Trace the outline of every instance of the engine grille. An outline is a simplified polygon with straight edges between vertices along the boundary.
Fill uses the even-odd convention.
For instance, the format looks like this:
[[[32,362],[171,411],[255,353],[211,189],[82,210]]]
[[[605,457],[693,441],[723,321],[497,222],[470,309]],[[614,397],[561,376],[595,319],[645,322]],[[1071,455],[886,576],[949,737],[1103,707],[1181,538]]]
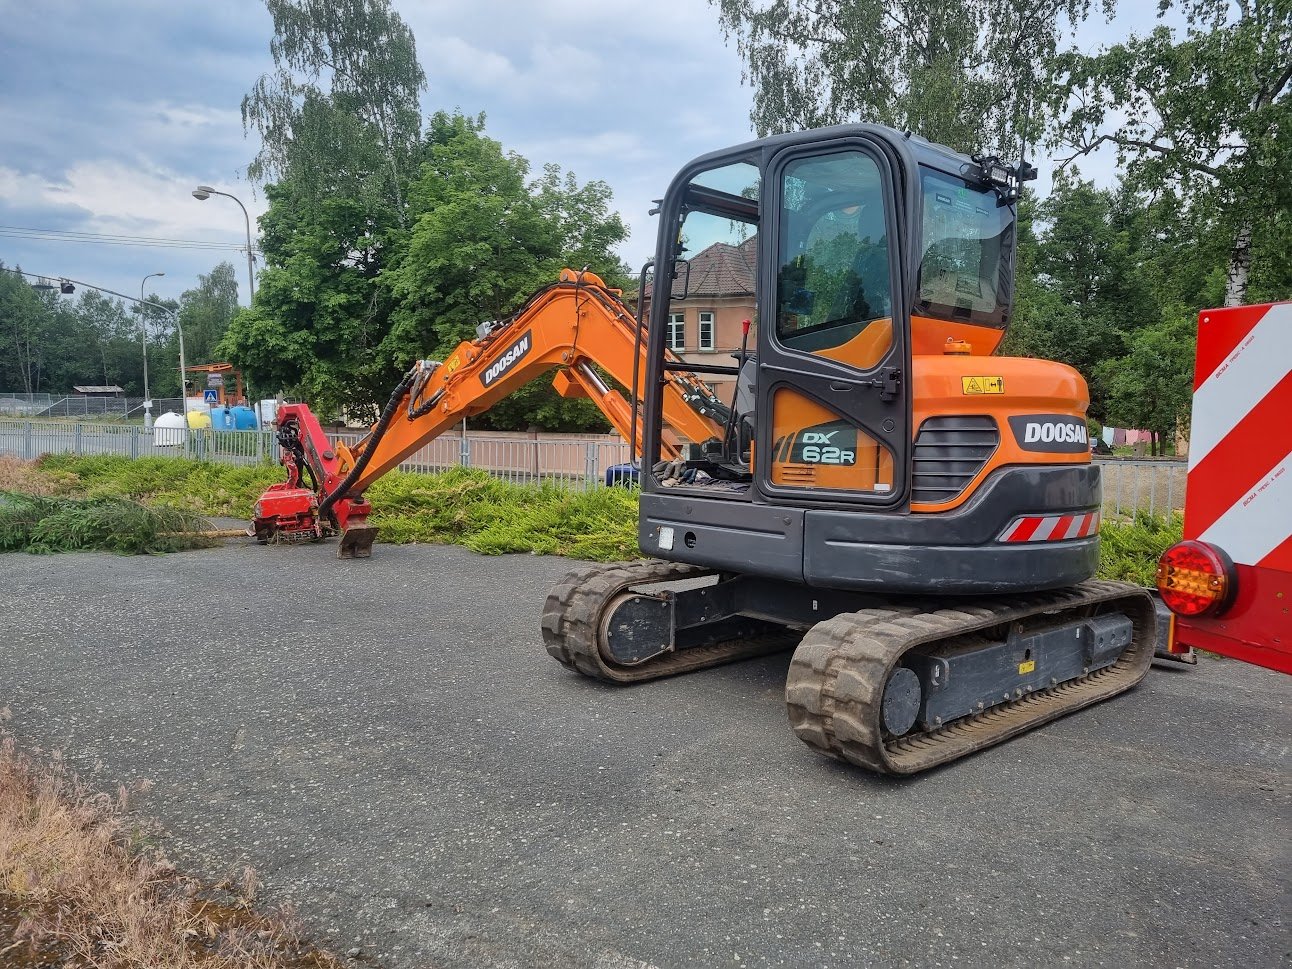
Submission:
[[[921,424],[914,446],[912,502],[933,504],[947,502],[959,496],[980,470],[999,444],[999,430],[994,420],[987,416],[941,416],[928,419]]]

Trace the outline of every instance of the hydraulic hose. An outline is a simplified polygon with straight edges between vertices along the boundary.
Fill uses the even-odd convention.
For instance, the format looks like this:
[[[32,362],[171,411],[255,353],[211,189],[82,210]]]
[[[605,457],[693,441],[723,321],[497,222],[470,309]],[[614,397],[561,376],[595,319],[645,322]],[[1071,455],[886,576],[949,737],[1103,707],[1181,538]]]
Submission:
[[[332,506],[345,495],[370,462],[373,452],[384,435],[400,404],[416,377],[417,369],[415,368],[408,372],[394,390],[379,418],[369,434],[365,448],[355,464],[336,488],[325,496],[319,507],[320,516],[328,515]]]

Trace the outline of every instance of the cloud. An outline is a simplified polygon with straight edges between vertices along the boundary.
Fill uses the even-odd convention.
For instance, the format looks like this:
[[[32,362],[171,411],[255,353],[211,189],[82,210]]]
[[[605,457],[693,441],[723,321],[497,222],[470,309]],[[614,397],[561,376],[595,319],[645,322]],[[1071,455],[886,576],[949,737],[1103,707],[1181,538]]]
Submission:
[[[508,58],[499,52],[483,49],[458,36],[436,36],[427,44],[419,47],[419,58],[429,79],[454,78],[464,87],[485,90],[504,88],[517,84],[519,73]]]
[[[85,232],[116,233],[223,242],[230,237],[222,223],[244,223],[239,210],[230,202],[228,220],[204,208],[190,195],[196,181],[182,174],[159,169],[141,169],[112,160],[74,162],[59,179],[24,173],[0,166],[0,211],[21,206],[34,212],[46,207],[51,213],[62,213],[63,228],[70,227],[70,213],[84,213],[75,228]],[[264,208],[251,198],[243,199],[254,219]]]

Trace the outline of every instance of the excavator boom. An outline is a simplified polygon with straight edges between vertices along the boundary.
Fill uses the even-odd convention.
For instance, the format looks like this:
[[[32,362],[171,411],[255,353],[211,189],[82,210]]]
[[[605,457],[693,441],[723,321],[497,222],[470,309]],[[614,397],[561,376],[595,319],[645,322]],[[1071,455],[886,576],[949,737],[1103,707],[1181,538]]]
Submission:
[[[272,487],[258,503],[252,531],[262,541],[318,538],[341,528],[340,557],[367,557],[376,531],[366,521],[371,508],[362,495],[374,481],[462,420],[482,413],[536,376],[555,370],[554,386],[564,397],[589,397],[624,439],[642,441],[642,420],[616,383],[641,397],[646,371],[645,344],[636,319],[617,292],[594,274],[565,269],[555,283],[535,293],[520,310],[507,319],[479,325],[476,338],[462,343],[443,361],[418,361],[394,390],[376,425],[354,446],[330,442],[315,415],[303,404],[286,405],[278,415],[279,440],[289,481]],[[675,457],[685,441],[698,443],[723,437],[731,411],[691,374],[673,370],[663,385],[664,453]]]

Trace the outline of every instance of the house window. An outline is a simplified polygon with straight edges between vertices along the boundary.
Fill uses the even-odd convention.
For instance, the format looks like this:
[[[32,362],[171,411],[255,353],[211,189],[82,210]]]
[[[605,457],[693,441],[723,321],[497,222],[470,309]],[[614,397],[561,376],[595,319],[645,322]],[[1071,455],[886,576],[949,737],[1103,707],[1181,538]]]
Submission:
[[[711,351],[715,349],[715,314],[711,312],[699,312],[698,345],[699,350]]]
[[[676,351],[685,351],[685,318],[683,313],[671,313],[669,317],[668,332],[668,349]]]

